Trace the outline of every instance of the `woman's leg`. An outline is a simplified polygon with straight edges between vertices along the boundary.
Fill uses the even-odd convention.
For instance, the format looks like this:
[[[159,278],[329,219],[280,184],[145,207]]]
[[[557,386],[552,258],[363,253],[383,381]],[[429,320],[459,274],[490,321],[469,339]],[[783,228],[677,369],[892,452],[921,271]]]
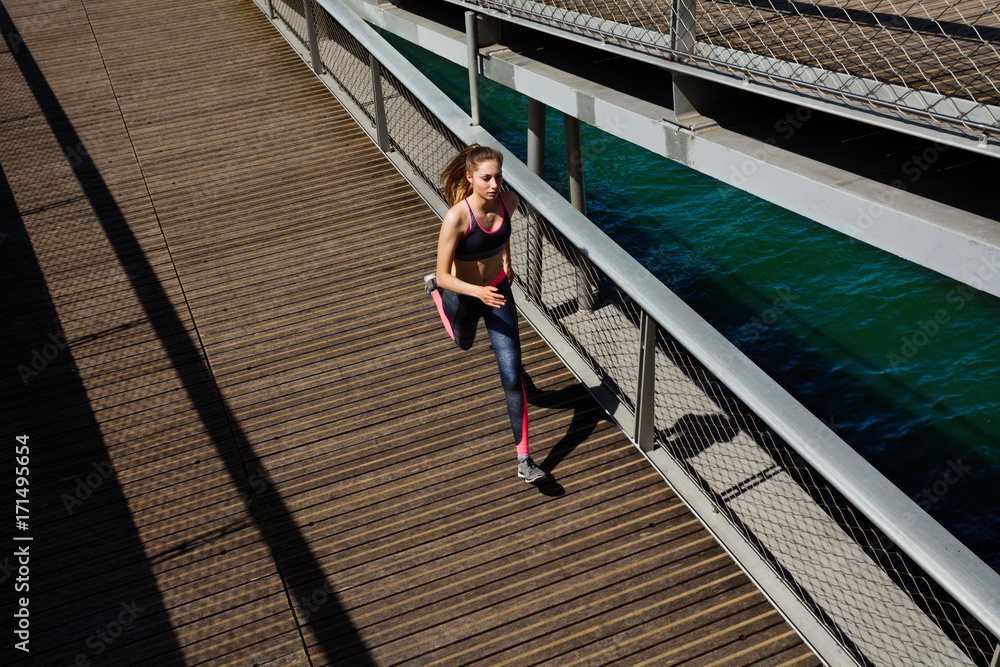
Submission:
[[[436,287],[429,292],[435,303],[444,326],[449,335],[464,351],[471,348],[475,339],[479,316],[478,309],[475,303],[469,304],[459,294]]]
[[[503,307],[492,309],[483,317],[497,361],[519,459],[529,457],[527,403],[521,373],[521,353],[516,308],[508,282],[505,277],[497,286],[505,298],[506,302]]]

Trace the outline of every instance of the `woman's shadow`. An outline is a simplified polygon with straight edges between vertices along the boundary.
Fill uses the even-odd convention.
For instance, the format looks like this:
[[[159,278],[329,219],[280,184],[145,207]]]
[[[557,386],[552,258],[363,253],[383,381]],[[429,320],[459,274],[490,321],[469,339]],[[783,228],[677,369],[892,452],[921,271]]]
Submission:
[[[552,391],[541,390],[535,386],[526,371],[522,367],[522,376],[527,400],[532,406],[557,409],[573,409],[573,417],[565,434],[552,448],[539,465],[549,476],[546,481],[537,486],[542,494],[555,497],[564,495],[565,491],[555,478],[554,470],[576,447],[587,440],[594,431],[601,420],[605,418],[605,412],[581,384],[577,383]]]

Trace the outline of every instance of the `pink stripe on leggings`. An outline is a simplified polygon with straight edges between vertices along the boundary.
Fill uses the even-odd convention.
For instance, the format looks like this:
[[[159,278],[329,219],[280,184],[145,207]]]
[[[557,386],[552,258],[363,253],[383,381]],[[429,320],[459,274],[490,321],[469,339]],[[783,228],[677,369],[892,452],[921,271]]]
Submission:
[[[456,339],[450,322],[444,311],[442,299],[439,290],[434,290],[431,294],[433,300],[436,306],[446,331],[453,341]]]
[[[528,421],[528,410],[526,396],[522,379],[523,414],[522,419],[522,434],[520,442],[517,443],[516,448],[516,452],[518,456],[529,456]]]

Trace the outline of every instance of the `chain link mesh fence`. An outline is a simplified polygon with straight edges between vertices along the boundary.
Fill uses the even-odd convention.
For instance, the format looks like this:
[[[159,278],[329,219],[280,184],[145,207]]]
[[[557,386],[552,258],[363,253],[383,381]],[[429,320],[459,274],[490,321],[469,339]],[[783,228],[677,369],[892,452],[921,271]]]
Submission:
[[[668,332],[658,328],[655,346],[654,448],[670,456],[756,552],[860,665],[989,665],[997,641],[798,455]],[[575,246],[521,194],[521,204],[514,216],[511,242],[515,279],[523,292],[598,377],[621,405],[634,413],[639,382],[641,307]],[[373,69],[371,53],[348,31],[317,5],[313,12],[323,67],[361,114],[355,118],[373,137],[377,132],[375,91],[381,89],[391,152],[405,161],[424,184],[443,198],[439,174],[465,143],[381,63]]]
[[[519,211],[524,217],[524,223],[516,226],[511,243],[516,279],[528,297],[541,309],[571,347],[584,359],[621,404],[634,411],[639,353],[638,340],[633,334],[638,325],[640,312],[620,289],[575,246],[523,199]]]
[[[308,44],[308,30],[304,12],[304,0],[270,0],[274,13],[295,35],[303,44]]]
[[[631,2],[622,2],[602,0],[548,0],[541,2],[530,0],[451,0],[470,6],[483,8],[581,34],[602,42],[616,43],[648,53],[661,53],[671,51],[671,25],[672,7],[670,3],[662,0],[635,0]]]
[[[916,113],[925,121],[953,125],[977,137],[984,132],[1000,133],[1000,6],[988,0],[679,0],[657,2],[649,0],[460,0],[460,4],[488,9],[582,34],[591,38],[717,70],[765,79],[780,86],[802,87],[851,105],[865,104],[911,117]]]
[[[710,499],[716,510],[731,523],[861,665],[989,665],[996,640],[934,584],[920,569],[723,385],[666,332],[658,331],[656,374],[655,446],[665,451]],[[901,517],[903,524],[916,517]]]
[[[413,95],[398,79],[384,68],[380,67],[380,74],[385,95],[385,108],[392,149],[396,151],[436,194],[443,202],[445,197],[439,176],[451,160],[464,146],[457,136],[452,132],[421,103]]]
[[[320,58],[327,74],[331,75],[365,115],[370,123],[375,123],[373,83],[369,55],[345,29],[320,10],[314,10]]]

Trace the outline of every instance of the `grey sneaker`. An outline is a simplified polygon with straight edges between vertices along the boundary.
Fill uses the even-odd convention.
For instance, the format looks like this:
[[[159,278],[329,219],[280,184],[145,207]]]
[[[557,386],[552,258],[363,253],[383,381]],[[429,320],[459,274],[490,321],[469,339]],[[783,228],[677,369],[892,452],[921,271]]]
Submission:
[[[424,277],[425,287],[426,292],[429,294],[434,293],[432,292],[438,288],[436,281],[436,273],[431,273]]]
[[[533,484],[538,484],[546,480],[548,477],[547,473],[537,466],[530,457],[525,460],[518,463],[518,476],[525,479],[526,482]]]

